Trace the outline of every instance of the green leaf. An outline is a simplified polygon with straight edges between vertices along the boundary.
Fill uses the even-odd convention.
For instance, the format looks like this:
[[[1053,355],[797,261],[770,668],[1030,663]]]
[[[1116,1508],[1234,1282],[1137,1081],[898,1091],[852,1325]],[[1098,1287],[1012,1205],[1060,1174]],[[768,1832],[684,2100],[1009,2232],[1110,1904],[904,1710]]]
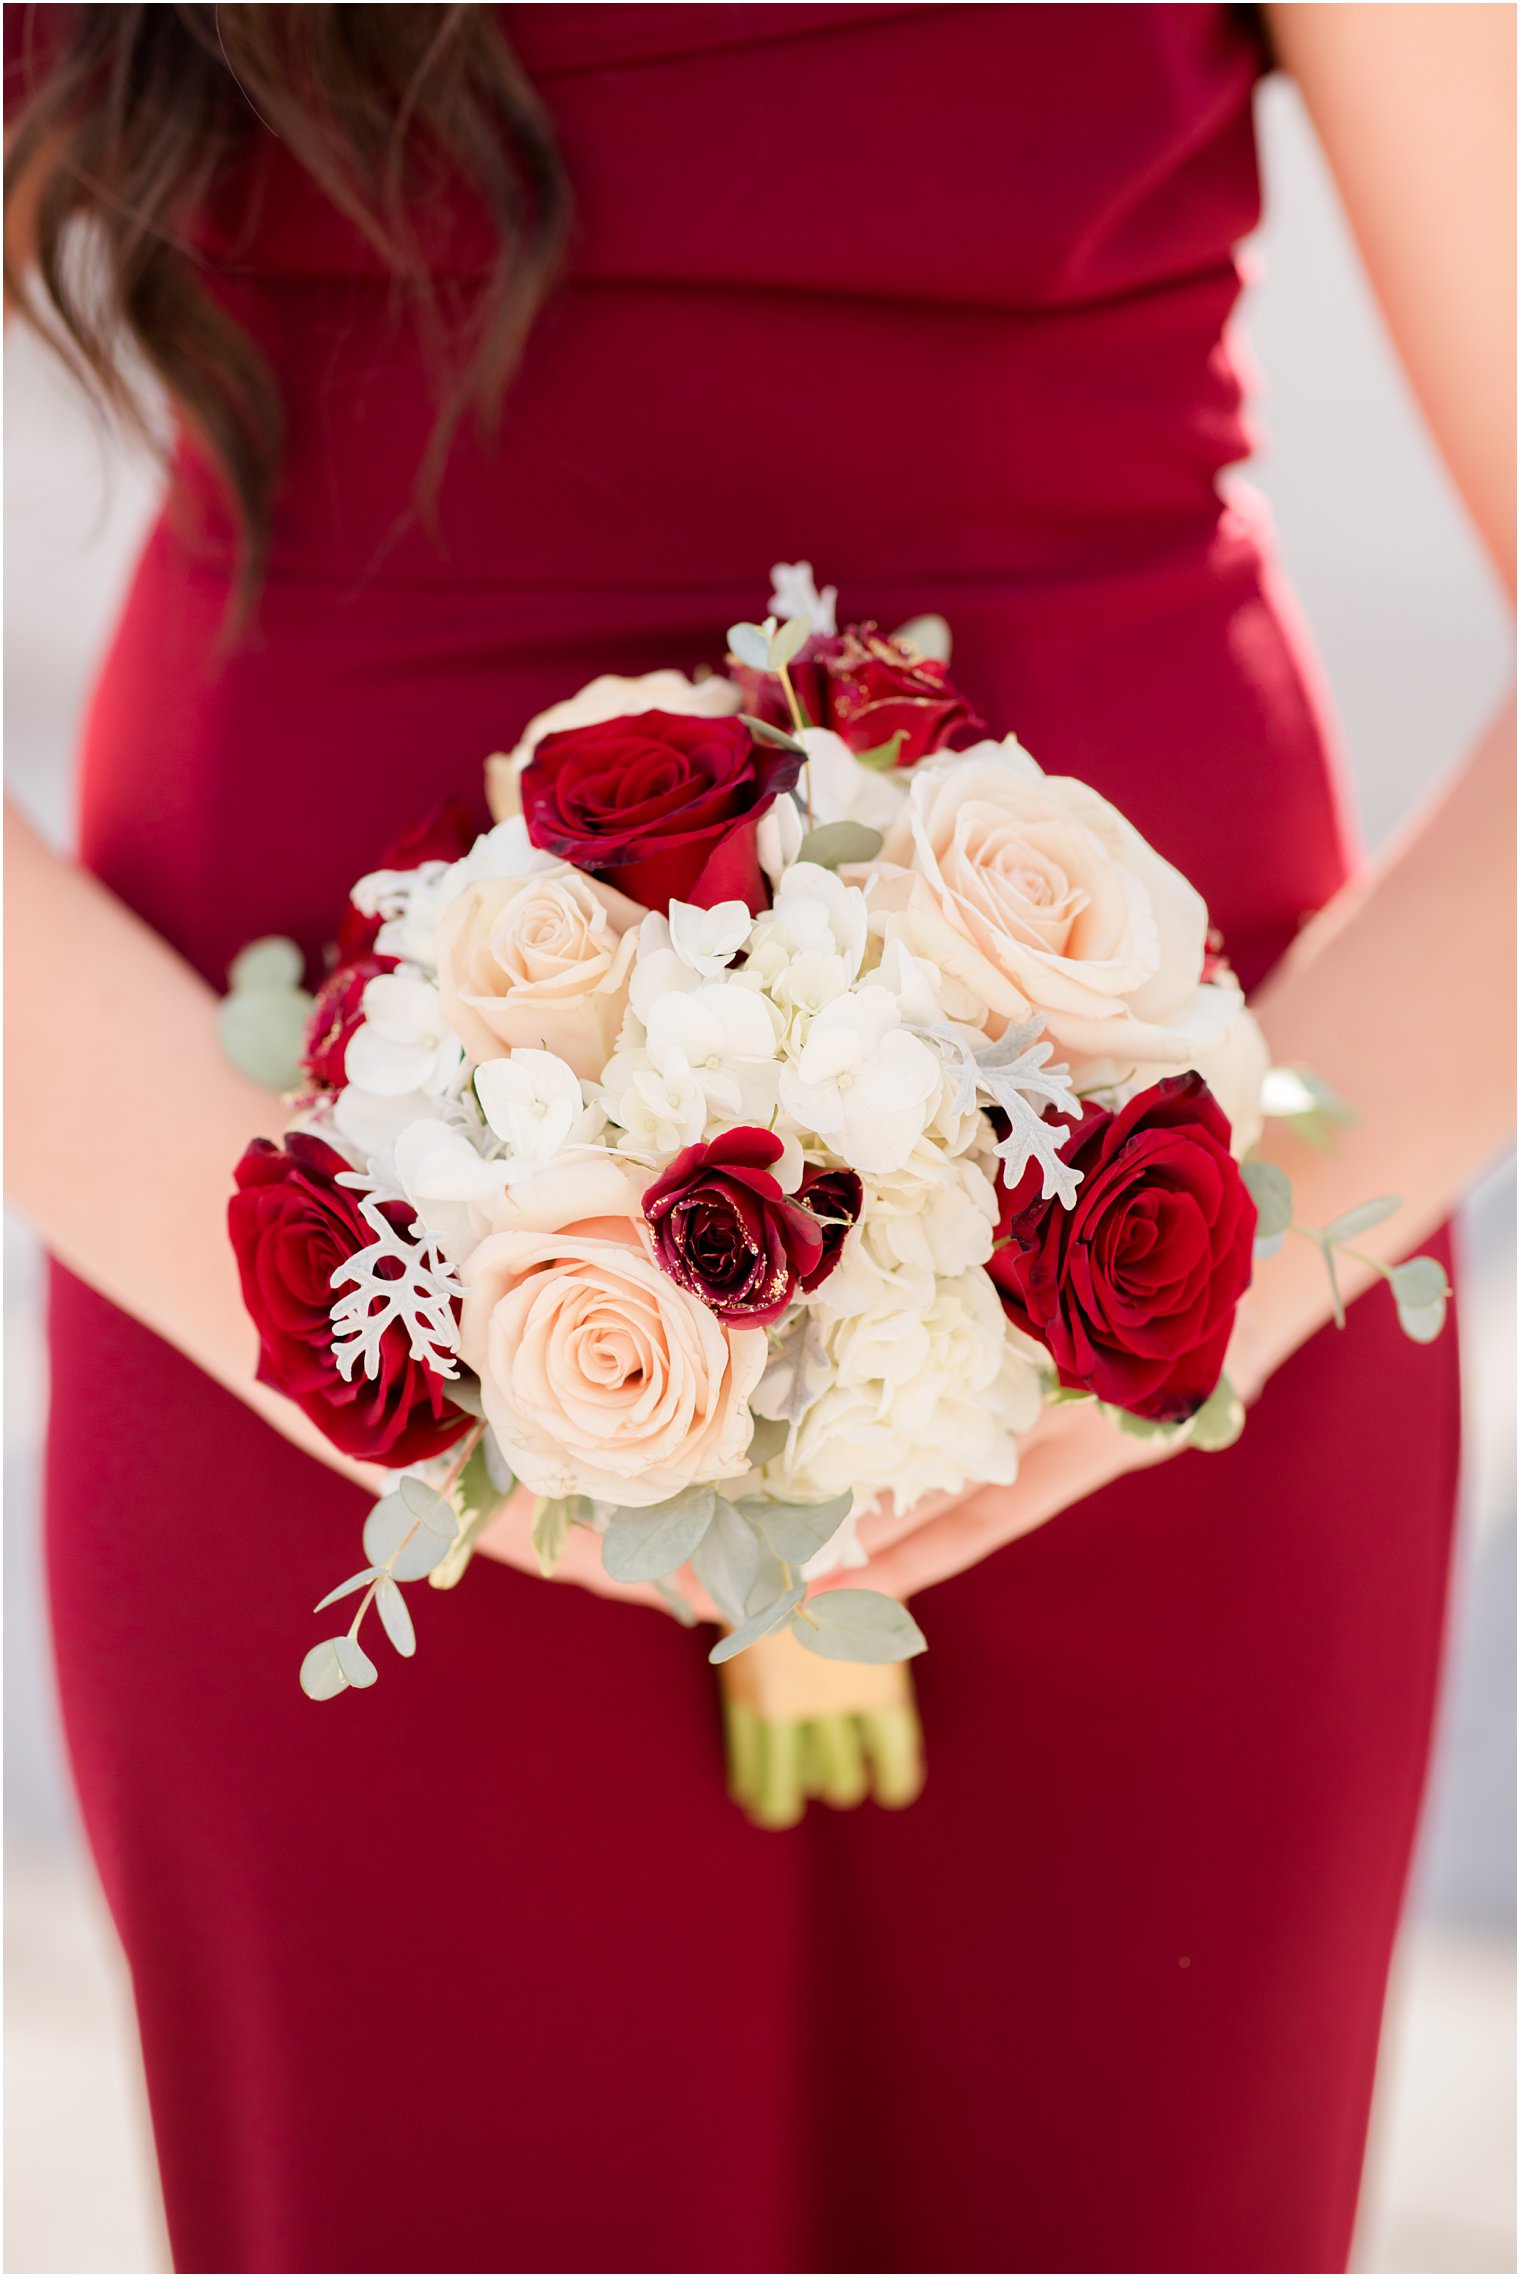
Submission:
[[[689,1560],[712,1520],[716,1495],[710,1486],[699,1486],[650,1509],[625,1509],[615,1512],[603,1543],[603,1566],[611,1578],[626,1582],[649,1582],[668,1576]]]
[[[1322,1237],[1328,1244],[1341,1244],[1366,1232],[1391,1217],[1400,1206],[1401,1198],[1395,1195],[1381,1197],[1358,1206],[1338,1216],[1322,1229]]]
[[[747,1498],[740,1506],[743,1513],[759,1530],[775,1556],[783,1562],[800,1566],[817,1553],[836,1533],[853,1506],[853,1493],[847,1492],[825,1503],[808,1505]]]
[[[541,1573],[545,1579],[551,1579],[556,1571],[575,1518],[571,1498],[543,1498],[536,1504],[531,1533],[532,1544]]]
[[[898,763],[898,755],[907,736],[907,730],[902,728],[882,743],[854,753],[857,764],[870,770],[886,772],[895,769]]]
[[[781,749],[801,758],[807,758],[806,749],[790,732],[757,717],[740,713],[738,717],[740,722],[750,733],[754,740],[768,746]]]
[[[797,1583],[749,1617],[742,1626],[720,1640],[709,1652],[709,1662],[716,1665],[733,1658],[782,1626],[802,1602],[806,1592],[804,1583]]]
[[[1186,1436],[1189,1429],[1189,1423],[1171,1423],[1144,1417],[1105,1403],[1100,1403],[1104,1412],[1125,1434],[1141,1440],[1180,1441]]]
[[[844,864],[870,861],[879,853],[884,842],[883,834],[878,830],[854,821],[845,820],[823,825],[809,832],[802,840],[797,859],[833,870]]]
[[[300,989],[306,963],[302,951],[294,941],[284,936],[266,936],[249,943],[233,960],[228,970],[228,988],[233,992],[262,988],[281,990]]]
[[[349,1685],[361,1689],[370,1687],[377,1681],[378,1669],[352,1636],[343,1635],[332,1640],[333,1648],[343,1675]]]
[[[461,1370],[459,1375],[449,1381],[448,1396],[452,1404],[480,1420],[484,1418],[483,1401],[478,1377],[466,1370]]]
[[[783,1451],[789,1438],[789,1428],[784,1420],[766,1418],[754,1416],[752,1435],[747,1453],[748,1462],[752,1468],[759,1469]]]
[[[301,1057],[314,1000],[299,990],[259,988],[242,990],[224,998],[216,1010],[217,1034],[222,1053],[240,1073],[269,1091],[282,1093],[295,1089],[301,1079]]]
[[[805,614],[783,621],[769,641],[768,660],[770,668],[774,673],[789,665],[806,644],[811,632],[811,620]]]
[[[446,1542],[452,1541],[458,1533],[458,1521],[453,1508],[441,1494],[416,1477],[404,1476],[399,1483],[399,1492],[403,1503],[414,1518],[430,1532]]]
[[[747,1598],[760,1570],[761,1546],[748,1519],[722,1496],[715,1496],[712,1521],[691,1555],[694,1573],[725,1617],[736,1623],[743,1620]]]
[[[653,1585],[663,1599],[674,1616],[683,1627],[691,1628],[697,1625],[697,1615],[681,1593],[665,1578],[657,1578]]]
[[[376,1569],[371,1566],[367,1567],[330,1591],[314,1608],[314,1612],[319,1612],[345,1597],[367,1586],[376,1576]]]
[[[1445,1324],[1450,1288],[1444,1269],[1435,1258],[1417,1257],[1392,1270],[1389,1279],[1395,1298],[1400,1327],[1410,1339],[1418,1343],[1431,1343],[1439,1336]]]
[[[770,670],[770,636],[762,626],[748,623],[738,623],[728,628],[727,643],[729,651],[737,661],[753,670],[764,672]]]
[[[313,1700],[324,1700],[335,1696],[349,1687],[349,1678],[344,1672],[337,1651],[338,1639],[329,1638],[314,1646],[302,1660],[299,1679],[302,1690]]]
[[[1244,1404],[1227,1377],[1222,1375],[1209,1397],[1193,1416],[1189,1431],[1189,1444],[1202,1452],[1223,1451],[1239,1439],[1245,1427],[1246,1415]]]
[[[1249,1156],[1240,1166],[1242,1178],[1257,1210],[1257,1245],[1282,1237],[1291,1225],[1293,1214],[1293,1194],[1291,1181],[1275,1163]]]
[[[409,1609],[401,1592],[394,1580],[388,1574],[377,1583],[375,1603],[382,1625],[394,1649],[403,1657],[412,1657],[416,1649],[415,1629]]]
[[[448,1512],[451,1532],[447,1538],[408,1506],[401,1490],[390,1493],[374,1506],[365,1523],[363,1539],[365,1553],[373,1566],[387,1569],[397,1581],[418,1580],[430,1572],[444,1558],[457,1531],[452,1512]],[[416,1484],[405,1480],[403,1487]]]
[[[1444,1269],[1438,1260],[1428,1256],[1418,1256],[1391,1270],[1388,1277],[1398,1303],[1417,1309],[1447,1298],[1450,1293],[1450,1285]]]
[[[792,1633],[807,1650],[821,1657],[848,1662],[878,1664],[907,1660],[926,1649],[926,1640],[913,1617],[895,1600],[875,1591],[842,1588],[818,1593],[792,1622]]]

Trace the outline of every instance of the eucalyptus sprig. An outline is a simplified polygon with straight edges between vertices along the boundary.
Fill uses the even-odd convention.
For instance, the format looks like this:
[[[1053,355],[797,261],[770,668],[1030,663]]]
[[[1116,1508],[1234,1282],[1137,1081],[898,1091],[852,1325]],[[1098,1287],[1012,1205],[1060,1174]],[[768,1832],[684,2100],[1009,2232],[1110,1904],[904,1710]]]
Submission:
[[[1351,1208],[1320,1228],[1306,1226],[1295,1219],[1291,1180],[1276,1164],[1248,1157],[1241,1169],[1258,1211],[1256,1254],[1261,1258],[1275,1255],[1290,1232],[1309,1241],[1320,1251],[1328,1277],[1335,1325],[1345,1327],[1346,1309],[1336,1263],[1337,1253],[1387,1282],[1394,1296],[1400,1327],[1413,1342],[1429,1343],[1442,1333],[1451,1289],[1443,1266],[1433,1257],[1420,1256],[1393,1267],[1351,1245],[1355,1239],[1391,1217],[1401,1205],[1399,1196],[1384,1196]]]

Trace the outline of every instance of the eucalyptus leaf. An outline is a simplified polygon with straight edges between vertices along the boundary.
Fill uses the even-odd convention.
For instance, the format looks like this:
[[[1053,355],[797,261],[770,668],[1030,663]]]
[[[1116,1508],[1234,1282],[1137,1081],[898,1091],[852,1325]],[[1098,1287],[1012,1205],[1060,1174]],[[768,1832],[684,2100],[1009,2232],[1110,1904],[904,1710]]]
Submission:
[[[386,1568],[397,1581],[417,1580],[428,1574],[447,1554],[452,1536],[448,1541],[409,1509],[400,1492],[391,1492],[374,1506],[365,1523],[363,1539],[365,1553],[375,1567]]]
[[[680,1625],[690,1628],[697,1624],[697,1616],[694,1610],[672,1583],[659,1577],[653,1584]]]
[[[228,970],[228,987],[234,992],[260,988],[280,990],[298,989],[303,981],[305,961],[302,951],[294,941],[285,936],[266,936],[249,943],[233,960]]]
[[[461,1524],[466,1525],[479,1514],[494,1515],[504,1497],[492,1475],[488,1451],[489,1433],[476,1442],[452,1489],[455,1512]]]
[[[710,1663],[717,1665],[731,1659],[780,1628],[802,1602],[806,1593],[804,1584],[798,1583],[788,1588],[783,1594],[754,1613],[738,1628],[715,1644],[708,1656]]]
[[[938,612],[928,612],[907,620],[891,634],[894,643],[914,649],[925,659],[948,664],[952,654],[952,633],[947,620]]]
[[[1416,1309],[1444,1300],[1450,1295],[1450,1285],[1444,1269],[1437,1259],[1420,1255],[1391,1270],[1388,1278],[1398,1303]]]
[[[479,1379],[467,1370],[461,1370],[458,1376],[450,1380],[448,1395],[452,1404],[470,1414],[478,1420],[483,1420],[484,1412]]]
[[[1274,1239],[1279,1240],[1291,1226],[1293,1214],[1293,1194],[1291,1181],[1275,1163],[1249,1156],[1241,1165],[1241,1175],[1257,1210],[1257,1247]]]
[[[741,724],[748,730],[755,741],[767,746],[781,749],[801,758],[807,758],[806,749],[790,732],[757,717],[741,713],[738,717]]]
[[[884,844],[883,833],[869,826],[847,819],[819,826],[806,834],[799,849],[798,860],[832,870],[843,864],[863,863],[874,859]]]
[[[349,1679],[344,1671],[337,1652],[338,1639],[329,1638],[314,1646],[303,1658],[299,1678],[302,1690],[313,1700],[324,1700],[335,1696],[349,1687]]]
[[[1447,1311],[1447,1299],[1442,1297],[1428,1304],[1413,1307],[1399,1302],[1397,1309],[1399,1323],[1405,1335],[1415,1343],[1426,1344],[1435,1341],[1444,1328]]]
[[[517,1483],[515,1474],[493,1431],[488,1428],[480,1444],[488,1475],[498,1495],[503,1498],[512,1492]]]
[[[926,1649],[926,1639],[912,1615],[897,1601],[876,1591],[842,1588],[818,1593],[792,1622],[792,1633],[805,1648],[819,1657],[856,1663],[880,1664],[907,1660]]]
[[[1338,1216],[1322,1229],[1322,1237],[1327,1244],[1342,1244],[1370,1230],[1393,1215],[1400,1206],[1400,1196],[1381,1197],[1358,1206]]]
[[[701,1485],[650,1509],[623,1509],[614,1513],[603,1541],[603,1565],[610,1577],[625,1582],[650,1582],[670,1575],[689,1560],[712,1520],[715,1500],[713,1488]]]
[[[367,1586],[376,1576],[376,1570],[372,1565],[367,1567],[330,1591],[314,1608],[314,1612],[319,1612],[345,1597]]]
[[[408,1510],[427,1530],[446,1542],[453,1540],[459,1528],[456,1514],[446,1499],[434,1489],[418,1478],[408,1476],[402,1478],[399,1484],[401,1499]]]
[[[737,661],[753,670],[764,672],[770,670],[770,637],[761,626],[748,623],[738,623],[728,628],[727,641],[729,651]]]
[[[804,1504],[748,1499],[739,1506],[744,1514],[758,1529],[778,1560],[800,1567],[825,1546],[848,1516],[855,1497],[848,1491],[822,1504]]]
[[[747,1454],[748,1462],[753,1469],[759,1469],[783,1451],[790,1435],[788,1426],[784,1420],[761,1417],[757,1415],[754,1419],[752,1434]]]
[[[375,1605],[384,1630],[397,1653],[403,1657],[412,1657],[416,1649],[415,1629],[410,1611],[400,1589],[389,1575],[382,1577],[376,1586]]]
[[[778,672],[790,664],[806,644],[811,632],[811,621],[804,613],[782,623],[769,641],[768,661],[771,671]]]
[[[1267,1261],[1280,1254],[1285,1245],[1286,1237],[1282,1232],[1265,1238],[1258,1236],[1253,1245],[1253,1257],[1259,1261]]]
[[[1227,1377],[1222,1375],[1209,1397],[1192,1417],[1188,1444],[1201,1451],[1210,1452],[1226,1450],[1239,1439],[1245,1427],[1246,1415],[1244,1404]]]
[[[884,742],[853,754],[858,765],[873,771],[887,772],[896,768],[901,748],[907,737],[907,729],[900,729]]]
[[[747,1599],[760,1570],[761,1545],[747,1517],[720,1495],[715,1497],[712,1520],[690,1557],[696,1576],[725,1617],[739,1623],[744,1617]]]
[[[349,1685],[359,1689],[369,1688],[377,1681],[378,1669],[353,1637],[346,1635],[331,1640],[342,1673]]]
[[[760,1563],[756,1578],[748,1594],[744,1608],[746,1618],[756,1615],[771,1605],[793,1585],[794,1576],[790,1570],[766,1548],[762,1548]]]
[[[457,1585],[472,1560],[479,1537],[497,1514],[499,1503],[489,1507],[471,1511],[466,1518],[455,1541],[449,1545],[441,1559],[426,1576],[430,1587],[436,1589],[448,1589]]]
[[[301,991],[260,987],[240,991],[224,998],[217,1009],[217,1037],[224,1055],[238,1071],[267,1090],[284,1093],[295,1088],[301,1077],[301,1059],[314,1000]]]

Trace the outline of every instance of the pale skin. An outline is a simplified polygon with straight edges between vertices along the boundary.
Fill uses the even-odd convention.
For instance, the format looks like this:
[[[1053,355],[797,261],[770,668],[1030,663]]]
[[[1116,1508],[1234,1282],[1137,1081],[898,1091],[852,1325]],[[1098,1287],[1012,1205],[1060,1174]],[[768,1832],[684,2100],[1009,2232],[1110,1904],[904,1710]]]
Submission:
[[[7,831],[7,1189],[58,1257],[181,1350],[293,1442],[373,1492],[384,1474],[339,1456],[289,1403],[254,1382],[255,1351],[223,1225],[230,1170],[251,1134],[277,1135],[278,1105],[231,1070],[215,1045],[215,995],[164,943],[107,892],[11,813]],[[1376,871],[1353,881],[1306,931],[1254,1002],[1277,1060],[1308,1063],[1356,1105],[1360,1119],[1328,1158],[1271,1129],[1264,1148],[1291,1175],[1301,1222],[1322,1224],[1353,1201],[1397,1192],[1403,1204],[1362,1246],[1390,1262],[1418,1247],[1508,1139],[1514,1105],[1514,700]],[[1279,57],[1297,81],[1325,149],[1398,353],[1497,574],[1514,595],[1514,12],[1505,5],[1296,5],[1266,11]],[[1056,1409],[1027,1444],[1017,1484],[863,1524],[871,1563],[849,1581],[907,1597],[979,1560],[1154,1455],[1086,1407]],[[1229,1373],[1247,1397],[1331,1315],[1323,1264],[1307,1243],[1292,1243],[1264,1270],[1243,1307]],[[557,1579],[648,1604],[657,1598],[607,1579],[594,1537],[573,1531]],[[480,1543],[486,1553],[535,1574],[526,1502],[516,1496]],[[1421,1112],[1407,1112],[1407,1064],[1367,1006],[1398,1006],[1401,1031],[1420,1040]],[[90,1040],[89,1112],[59,1065],[58,1037]],[[99,1146],[99,1102],[109,1101],[110,1148]],[[35,986],[36,952],[46,946],[48,987]],[[1373,1278],[1365,1268],[1347,1270],[1348,1295]]]

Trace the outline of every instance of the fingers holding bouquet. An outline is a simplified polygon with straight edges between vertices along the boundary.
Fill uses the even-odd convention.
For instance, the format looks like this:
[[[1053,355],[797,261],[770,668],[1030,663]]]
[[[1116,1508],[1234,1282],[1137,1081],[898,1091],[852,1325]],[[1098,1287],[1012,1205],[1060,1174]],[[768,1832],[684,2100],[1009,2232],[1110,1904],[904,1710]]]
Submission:
[[[289,1101],[284,1140],[253,1142],[239,1167],[230,1220],[265,1383],[288,1394],[337,1450],[393,1479],[364,1526],[365,1565],[327,1599],[357,1601],[348,1631],[311,1648],[302,1681],[320,1699],[376,1681],[359,1633],[369,1608],[403,1656],[415,1647],[402,1582],[455,1583],[474,1552],[724,1627],[710,1657],[786,1669],[784,1688],[729,1687],[736,1792],[772,1825],[806,1795],[903,1801],[916,1786],[916,1725],[837,1702],[839,1670],[893,1671],[895,1717],[923,1634],[901,1602],[1142,1461],[1229,1442],[1243,1417],[1222,1370],[1253,1264],[1291,1229],[1287,1180],[1251,1157],[1270,1090],[1266,1051],[1193,887],[1087,784],[1046,773],[1012,737],[994,742],[948,678],[945,627],[922,619],[912,639],[836,624],[804,565],[782,566],[767,622],[732,627],[724,672],[596,680],[488,764],[492,829],[449,807],[358,881],[320,994],[307,999],[291,943],[260,943],[235,967],[226,1044]],[[1445,1286],[1421,1260],[1393,1276],[1413,1335],[1438,1327]],[[1277,1070],[1279,1113],[1325,1113],[1309,1079]],[[1331,1271],[1366,1210],[1315,1233]]]

